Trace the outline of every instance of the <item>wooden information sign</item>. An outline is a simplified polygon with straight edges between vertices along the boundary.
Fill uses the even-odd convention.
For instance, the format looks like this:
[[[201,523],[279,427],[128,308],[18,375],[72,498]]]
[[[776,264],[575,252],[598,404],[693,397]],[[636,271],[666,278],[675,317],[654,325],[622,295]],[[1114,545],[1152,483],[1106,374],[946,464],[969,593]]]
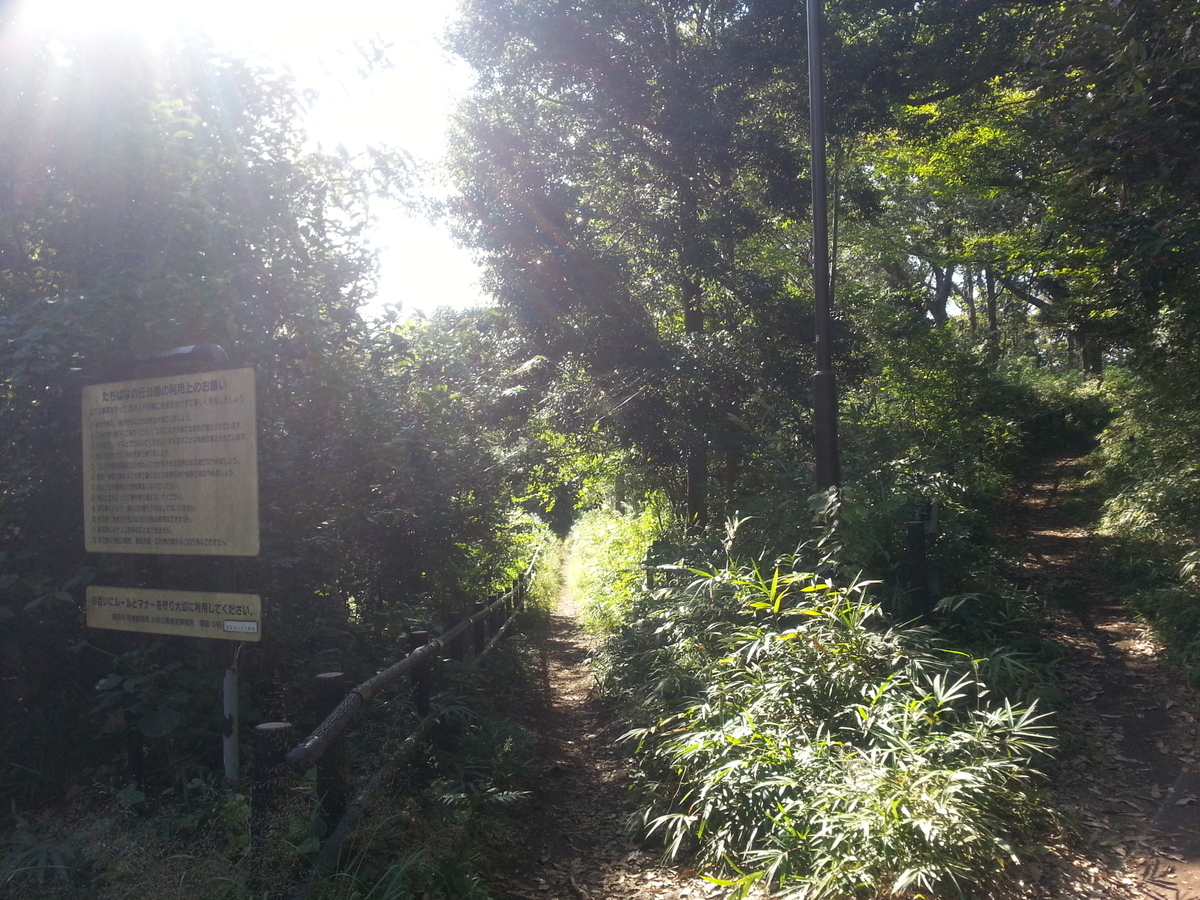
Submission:
[[[83,463],[85,515],[85,548],[90,552],[227,556],[256,556],[259,551],[259,533],[255,381],[253,368],[207,372],[86,386],[83,392]]]
[[[203,638],[256,642],[261,640],[262,630],[261,600],[259,595],[89,586],[86,590],[87,627]]]

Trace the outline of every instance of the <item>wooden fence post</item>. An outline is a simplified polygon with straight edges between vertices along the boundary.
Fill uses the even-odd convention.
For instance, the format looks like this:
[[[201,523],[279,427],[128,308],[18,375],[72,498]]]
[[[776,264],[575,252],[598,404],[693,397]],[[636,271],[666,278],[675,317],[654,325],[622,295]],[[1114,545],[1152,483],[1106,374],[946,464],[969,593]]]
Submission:
[[[928,570],[926,522],[922,520],[906,522],[906,537],[911,601],[914,612],[923,619],[927,619],[931,611]]]
[[[484,651],[487,639],[487,627],[486,616],[482,616],[473,624],[474,656],[479,657]],[[480,600],[473,605],[473,614],[477,614],[483,611],[487,605]]]
[[[347,799],[346,749],[344,735],[340,735],[328,748],[318,761],[316,767],[316,790],[321,813],[328,830],[332,830],[345,811]],[[338,706],[346,692],[346,678],[343,672],[332,672],[316,675],[317,716],[322,720]]]
[[[463,662],[465,655],[465,644],[463,636],[460,634],[450,641],[448,647],[448,654],[450,659],[457,662]],[[461,624],[465,617],[463,613],[455,611],[447,613],[445,618],[446,622],[446,630],[448,631]]]
[[[413,701],[417,712],[422,718],[429,715],[431,710],[431,693],[432,659],[428,659],[415,667],[411,672],[412,693]],[[430,633],[424,630],[411,632],[409,639],[409,649],[410,653],[429,643]]]
[[[127,758],[126,775],[127,779],[134,784],[137,790],[145,792],[145,751],[143,734],[137,724],[135,715],[132,710],[127,707],[123,711],[123,717],[125,728],[125,738]],[[130,699],[128,693],[125,698]]]
[[[252,847],[261,845],[264,835],[266,821],[276,804],[280,791],[280,777],[284,771],[286,754],[292,737],[292,724],[285,722],[271,722],[257,725],[252,733],[253,771],[251,794],[251,831]]]

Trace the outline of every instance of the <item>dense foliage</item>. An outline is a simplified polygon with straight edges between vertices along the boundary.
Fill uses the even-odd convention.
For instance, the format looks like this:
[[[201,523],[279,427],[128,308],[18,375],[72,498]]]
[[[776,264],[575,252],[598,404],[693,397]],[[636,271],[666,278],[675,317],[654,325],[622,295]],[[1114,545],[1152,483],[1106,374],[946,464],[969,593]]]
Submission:
[[[477,73],[456,149],[463,236],[482,253],[503,324],[536,352],[579,376],[562,399],[619,447],[646,487],[663,489],[693,533],[638,536],[639,508],[614,507],[584,524],[615,591],[592,615],[617,635],[607,679],[646,704],[647,767],[661,783],[648,800],[674,847],[693,840],[708,860],[793,883],[800,892],[895,895],[945,889],[1011,852],[1029,802],[1020,778],[1039,737],[1001,698],[995,708],[908,669],[942,671],[927,636],[895,624],[921,611],[903,540],[905,522],[924,521],[934,564],[939,630],[962,647],[1006,640],[1022,612],[989,552],[997,502],[1027,454],[1102,429],[1112,402],[1119,415],[1103,440],[1111,528],[1154,532],[1183,550],[1194,548],[1193,431],[1180,411],[1195,381],[1189,342],[1194,275],[1195,39],[1182,4],[1000,2],[893,4],[827,3],[838,372],[842,381],[846,483],[815,506],[834,527],[823,544],[833,581],[808,586],[856,610],[839,633],[817,634],[747,612],[748,596],[774,582],[728,563],[710,566],[718,529],[693,526],[738,514],[744,558],[781,559],[807,535],[812,494],[808,373],[812,370],[804,26],[801,4],[478,0],[467,5],[454,45]],[[847,759],[878,760],[898,733],[904,746],[927,748],[954,733],[961,758],[921,755],[922,763],[964,787],[941,825],[919,817],[917,802],[874,794]],[[890,662],[863,670],[855,702],[805,718],[793,686],[821,682],[826,648],[862,639]],[[696,569],[696,578],[628,598],[637,565],[676,561]],[[852,809],[907,810],[919,821],[854,819],[854,847],[831,837]],[[851,716],[872,694],[934,726],[907,731],[888,714]],[[873,592],[890,621],[847,588],[857,570],[883,581]],[[1021,670],[1014,656],[986,651],[999,672]],[[1194,621],[1175,615],[1180,635]],[[1110,373],[1102,399],[1096,377]]]
[[[478,73],[477,89],[464,107],[456,160],[462,191],[457,208],[465,237],[484,254],[490,285],[508,319],[546,354],[584,367],[606,431],[662,471],[678,468],[672,479],[693,524],[707,522],[713,462],[733,471],[761,439],[763,427],[803,433],[809,423],[796,409],[810,402],[806,373],[811,369],[811,293],[805,265],[808,201],[802,8],[797,4],[521,2],[468,3],[454,45]],[[1023,6],[991,2],[833,6],[830,58],[833,118],[849,142],[861,129],[885,127],[896,119],[892,104],[915,103],[921,94],[953,96],[996,74],[1030,22],[1010,12]],[[877,206],[860,171],[851,202]]]
[[[230,648],[219,642],[135,637],[83,629],[82,593],[87,583],[215,590],[219,573],[207,560],[148,560],[83,552],[80,399],[82,385],[133,377],[145,354],[191,344],[220,344],[234,365],[255,368],[257,384],[262,555],[235,563],[237,588],[264,597],[266,642],[241,652],[247,725],[266,718],[310,722],[312,674],[341,667],[353,680],[370,674],[412,627],[431,624],[507,582],[532,550],[519,544],[535,523],[514,518],[511,496],[528,492],[502,463],[495,431],[525,417],[525,403],[509,401],[502,415],[483,386],[499,383],[486,314],[414,326],[366,326],[356,310],[373,292],[374,257],[365,240],[371,198],[401,196],[409,177],[402,159],[377,152],[355,159],[310,151],[299,124],[301,104],[289,80],[185,41],[169,53],[130,43],[117,52],[105,41],[57,42],[16,30],[0,34],[6,67],[0,74],[0,381],[0,702],[1,792],[24,799],[93,771],[126,778],[124,737],[137,730],[148,742],[148,780],[161,788],[218,764],[219,686]],[[473,356],[464,349],[467,334],[485,349]]]
[[[1032,761],[1053,743],[1035,711],[992,698],[978,671],[979,661],[940,646],[929,630],[889,627],[860,584],[839,588],[823,577],[797,570],[792,566],[762,570],[730,563],[713,571],[699,570],[641,601],[612,648],[625,660],[617,679],[636,697],[672,712],[635,731],[651,783],[646,784],[649,832],[662,832],[671,854],[698,841],[702,857],[717,869],[739,873],[733,882],[743,891],[759,881],[784,887],[783,896],[836,898],[945,893],[1022,860],[1022,840],[1046,822],[1029,790]]]
[[[1113,552],[1143,589],[1135,601],[1194,667],[1200,540],[1196,351],[1198,50],[1189,3],[1128,0],[831,0],[827,2],[837,359],[842,398],[845,484],[815,497],[811,472],[812,295],[805,27],[802,4],[772,0],[468,0],[450,42],[477,74],[456,126],[452,212],[463,237],[481,256],[495,307],[408,324],[364,324],[356,310],[374,292],[369,206],[380,197],[403,202],[411,176],[402,156],[322,154],[305,145],[301,102],[288,79],[186,42],[169,52],[0,30],[0,709],[1,793],[22,802],[91,778],[134,807],[125,764],[148,747],[144,785],[237,824],[243,808],[212,791],[218,679],[228,654],[211,643],[84,633],[80,598],[87,583],[215,586],[215,568],[82,553],[78,396],[82,385],[128,376],[147,352],[215,343],[258,374],[263,555],[236,564],[237,587],[265,597],[268,640],[244,653],[246,717],[309,720],[308,676],[326,667],[367,675],[409,631],[501,584],[547,529],[565,537],[566,575],[593,599],[591,623],[610,632],[605,683],[638,710],[649,828],[747,885],[764,879],[806,896],[913,896],[995,876],[1035,826],[1030,765],[1052,742],[1032,711],[1028,670],[1003,644],[1023,614],[990,552],[996,505],[1027,454],[1103,428],[1096,481]],[[923,585],[905,546],[905,523],[920,522],[932,560]],[[410,890],[417,859],[380,877],[383,893]],[[50,860],[57,851],[22,826],[28,858]]]

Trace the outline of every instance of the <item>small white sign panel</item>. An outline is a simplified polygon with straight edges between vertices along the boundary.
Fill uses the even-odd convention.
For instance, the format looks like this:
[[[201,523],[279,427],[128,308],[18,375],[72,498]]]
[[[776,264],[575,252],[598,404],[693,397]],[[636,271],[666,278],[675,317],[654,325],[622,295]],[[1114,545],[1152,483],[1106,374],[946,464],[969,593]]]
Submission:
[[[82,405],[85,547],[90,552],[232,556],[256,556],[259,552],[259,526],[255,383],[253,368],[103,384],[84,388]]]
[[[87,627],[158,634],[253,642],[261,641],[261,600],[259,595],[89,586],[86,591]]]

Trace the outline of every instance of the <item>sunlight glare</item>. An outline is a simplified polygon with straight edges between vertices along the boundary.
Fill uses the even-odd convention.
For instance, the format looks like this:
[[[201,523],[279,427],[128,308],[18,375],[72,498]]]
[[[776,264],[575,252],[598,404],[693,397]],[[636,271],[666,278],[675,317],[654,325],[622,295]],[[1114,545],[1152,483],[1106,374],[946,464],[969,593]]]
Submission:
[[[65,35],[89,35],[118,30],[125,31],[134,30],[150,38],[164,38],[181,22],[173,6],[152,0],[111,0],[105,3],[98,3],[93,0],[18,0],[13,21],[16,26],[38,32],[50,32]]]
[[[470,77],[465,65],[448,60],[440,38],[457,5],[453,0],[341,0],[335,5],[273,0],[17,0],[6,8],[10,25],[44,39],[136,37],[153,53],[200,33],[219,51],[292,72],[299,88],[315,90],[304,111],[305,123],[312,144],[328,151],[341,146],[356,154],[371,145],[403,149],[424,165],[434,165],[446,151],[447,111],[468,88]],[[386,303],[402,303],[408,311],[445,303],[458,307],[478,302],[477,269],[469,254],[455,246],[444,227],[422,223],[401,209],[377,209],[373,240],[382,253],[379,296],[370,306],[373,315]]]

